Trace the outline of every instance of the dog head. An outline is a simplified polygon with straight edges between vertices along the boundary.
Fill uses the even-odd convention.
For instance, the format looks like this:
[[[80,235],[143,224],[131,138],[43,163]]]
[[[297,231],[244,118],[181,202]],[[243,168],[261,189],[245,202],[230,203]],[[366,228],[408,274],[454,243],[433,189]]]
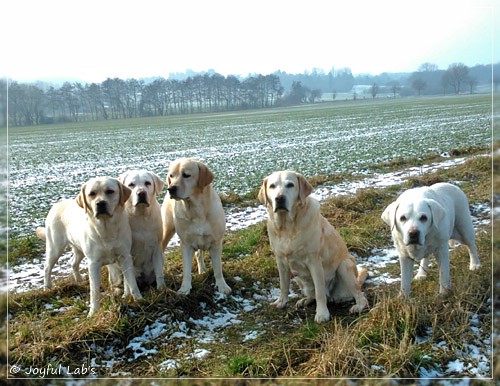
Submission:
[[[432,228],[439,228],[442,221],[445,216],[445,210],[436,200],[420,198],[412,200],[408,200],[409,196],[399,199],[389,205],[384,211],[382,215],[383,221],[390,226],[393,233],[395,232],[401,236],[403,244],[407,246],[414,246],[418,249],[425,244],[426,237],[430,232]]]
[[[188,158],[174,161],[169,167],[167,181],[170,198],[178,200],[187,200],[194,196],[198,195],[203,191],[205,187],[211,184],[214,178],[214,174],[212,172],[206,165],[199,161]]]
[[[291,171],[279,171],[270,175],[264,179],[260,190],[258,196],[259,201],[265,205],[275,213],[282,212],[292,212],[296,205],[300,205],[304,203],[306,198],[312,193],[313,188],[305,178],[301,174]]]
[[[84,209],[89,214],[99,219],[99,218],[112,217],[118,207],[123,206],[131,194],[131,190],[125,186],[119,181],[117,179],[109,177],[97,177],[89,180],[82,186],[81,190],[76,199],[77,204]]]
[[[155,199],[162,190],[165,185],[158,175],[152,172],[144,170],[133,170],[121,174],[118,179],[122,184],[131,189],[131,194],[129,200],[126,202],[134,207],[142,205],[149,207],[151,201]]]

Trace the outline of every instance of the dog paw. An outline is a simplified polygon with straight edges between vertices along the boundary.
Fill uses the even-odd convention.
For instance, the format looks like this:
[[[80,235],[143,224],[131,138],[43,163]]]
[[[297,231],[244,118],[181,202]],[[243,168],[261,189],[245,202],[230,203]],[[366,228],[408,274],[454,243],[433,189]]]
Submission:
[[[367,308],[367,304],[356,304],[350,308],[350,312],[351,314],[356,313],[361,313]]]
[[[480,269],[482,265],[480,264],[482,263],[471,263],[469,267],[469,270],[473,271],[476,270]]]
[[[183,295],[189,295],[191,290],[191,287],[187,287],[181,286],[181,287],[177,292],[178,294]]]
[[[221,293],[226,294],[226,295],[231,293],[232,291],[232,289],[225,283],[221,285],[217,285],[218,291]]]
[[[306,298],[301,299],[298,301],[297,302],[295,307],[297,308],[295,309],[304,308],[308,306],[313,303],[315,299],[314,298],[310,298],[306,297]]]
[[[315,316],[315,322],[318,323],[322,323],[326,322],[330,320],[330,314],[327,310],[326,312],[317,312]]]
[[[416,276],[415,275],[415,280],[425,280],[427,277],[427,273],[423,272],[422,274],[422,272],[418,272]]]
[[[289,300],[285,299],[280,298],[275,301],[269,304],[271,305],[269,306],[280,309],[285,307],[288,301]]]
[[[162,290],[166,288],[166,286],[164,282],[159,282],[157,285],[157,290]]]

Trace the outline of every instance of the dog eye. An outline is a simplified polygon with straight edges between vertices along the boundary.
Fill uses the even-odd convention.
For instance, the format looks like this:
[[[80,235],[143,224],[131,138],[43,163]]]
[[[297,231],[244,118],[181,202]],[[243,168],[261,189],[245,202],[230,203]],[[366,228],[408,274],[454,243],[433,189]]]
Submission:
[[[183,171],[182,176],[184,178],[188,178],[192,176],[188,174],[184,172]]]
[[[115,193],[115,191],[111,189],[109,189],[105,191],[106,196],[107,195],[111,195]]]
[[[429,218],[425,215],[423,215],[420,217],[420,221],[422,222],[426,222],[428,219]]]
[[[145,184],[146,186],[150,186],[153,184],[149,181],[146,181]]]
[[[135,185],[134,183],[130,183],[129,182],[128,187],[132,188],[136,186]]]
[[[286,188],[293,188],[295,186],[294,183],[290,182],[286,184]]]
[[[270,184],[269,187],[269,189],[274,189],[276,187],[275,184]]]
[[[404,215],[403,214],[400,218],[400,221],[403,222],[407,221],[407,217]]]
[[[88,197],[92,197],[96,196],[97,193],[95,191],[91,191],[88,195],[90,196]]]

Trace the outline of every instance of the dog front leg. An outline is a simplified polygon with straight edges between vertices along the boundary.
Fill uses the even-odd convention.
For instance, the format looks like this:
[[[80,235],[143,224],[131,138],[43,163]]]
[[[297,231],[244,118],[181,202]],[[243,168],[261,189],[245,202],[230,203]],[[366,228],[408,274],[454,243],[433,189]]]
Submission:
[[[164,288],[165,288],[164,271],[164,256],[162,251],[159,246],[158,246],[153,255],[153,261],[154,271],[156,279],[157,289],[160,290]]]
[[[320,323],[328,321],[330,318],[330,314],[327,306],[327,302],[325,280],[324,271],[321,262],[319,258],[317,258],[314,263],[309,265],[309,269],[314,283],[316,303],[316,309],[315,322]]]
[[[129,255],[120,257],[120,267],[122,271],[124,279],[124,296],[132,295],[135,300],[142,299],[142,296],[138,287],[135,275],[132,256]]]
[[[227,284],[223,276],[222,267],[222,240],[211,248],[210,249],[210,254],[212,262],[216,284],[218,291],[224,294],[228,294],[231,293],[231,288]]]
[[[450,264],[448,244],[438,249],[435,254],[439,269],[439,278],[440,288],[439,293],[444,295],[451,288],[450,271]]]
[[[87,317],[92,317],[95,313],[99,307],[100,290],[101,274],[101,263],[91,260],[89,264],[89,271],[90,293],[90,309]]]
[[[415,277],[416,280],[421,280],[426,279],[428,270],[429,259],[428,257],[424,257],[420,262],[418,271]]]
[[[190,246],[182,242],[181,250],[182,248],[183,268],[183,277],[181,286],[177,293],[187,295],[190,293],[192,286],[191,287],[192,275],[192,261],[195,250]]]
[[[280,294],[279,298],[270,304],[273,307],[280,308],[284,308],[288,302],[289,289],[291,277],[291,272],[287,262],[283,259],[276,257],[277,266],[278,266],[280,286]]]
[[[411,287],[412,274],[413,266],[413,260],[406,256],[400,256],[399,261],[400,259],[401,279],[400,295],[405,296],[409,296]]]

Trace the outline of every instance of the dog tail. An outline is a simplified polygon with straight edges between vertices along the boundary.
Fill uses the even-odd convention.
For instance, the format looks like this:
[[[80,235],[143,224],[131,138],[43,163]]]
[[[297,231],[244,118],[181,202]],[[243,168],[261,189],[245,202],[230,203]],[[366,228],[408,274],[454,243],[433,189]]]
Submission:
[[[46,232],[44,227],[37,227],[35,232],[37,237],[40,239],[45,241],[46,239]]]
[[[358,271],[357,280],[358,285],[361,287],[364,283],[368,277],[368,270],[365,268],[363,268]]]

